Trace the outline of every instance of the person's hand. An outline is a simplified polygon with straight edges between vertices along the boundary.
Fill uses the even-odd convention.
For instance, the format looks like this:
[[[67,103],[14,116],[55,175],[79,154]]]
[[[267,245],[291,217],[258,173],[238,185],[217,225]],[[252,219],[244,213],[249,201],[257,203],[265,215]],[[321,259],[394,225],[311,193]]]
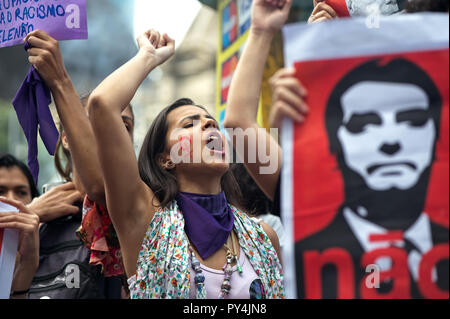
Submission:
[[[48,222],[64,216],[73,215],[77,214],[79,212],[79,208],[75,204],[83,200],[81,193],[76,189],[74,183],[70,182],[56,187],[41,196],[34,199],[27,207],[30,210],[39,216],[41,222]]]
[[[308,24],[324,21],[333,19],[338,18],[338,16],[334,9],[323,0],[314,0],[314,9],[311,15],[308,20]]]
[[[269,123],[271,128],[276,128],[281,129],[282,121],[284,117],[288,117],[292,119],[297,123],[301,123],[305,121],[305,118],[309,111],[309,109],[304,100],[307,94],[306,90],[296,77],[296,69],[281,69],[269,80],[272,90],[272,106],[269,117]]]
[[[10,199],[4,197],[0,197],[0,201],[16,208],[20,212],[0,213],[0,229],[15,229],[19,231],[18,261],[21,269],[27,268],[36,270],[39,263],[39,217],[28,209],[22,202]]]
[[[58,41],[57,41],[45,32],[41,30],[35,30],[28,34],[24,40],[28,42],[32,47],[27,51],[29,56],[29,61],[34,67],[47,85],[51,89],[55,88],[57,85],[62,83],[68,79],[68,75],[65,68]]]
[[[152,58],[157,66],[162,64],[172,57],[175,52],[175,40],[171,39],[165,32],[163,35],[153,29],[146,32],[137,38],[137,41],[140,52],[147,54]]]
[[[39,265],[39,240],[39,217],[28,209],[22,202],[10,199],[4,197],[0,197],[0,201],[16,208],[20,212],[0,213],[0,229],[14,229],[19,231],[19,241],[14,274],[11,290],[16,293],[26,291],[30,288],[32,280]],[[15,299],[21,299],[26,298],[26,294],[12,296]]]
[[[252,18],[251,31],[257,33],[266,32],[271,34],[275,33],[280,30],[282,26],[286,23],[293,0],[254,0],[252,8]]]

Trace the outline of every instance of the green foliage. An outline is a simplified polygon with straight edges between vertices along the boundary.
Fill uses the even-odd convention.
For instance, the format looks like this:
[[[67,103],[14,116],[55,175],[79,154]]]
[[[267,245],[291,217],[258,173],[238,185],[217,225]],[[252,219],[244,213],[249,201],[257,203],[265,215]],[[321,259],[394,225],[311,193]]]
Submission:
[[[19,123],[14,109],[11,103],[9,103],[3,100],[0,100],[0,153],[8,153],[13,155],[25,163],[27,163],[27,159],[28,145],[22,129]],[[57,175],[53,161],[53,157],[49,155],[40,137],[38,137],[38,157],[40,168],[38,189],[42,189],[43,184],[57,180]]]
[[[8,122],[10,106],[8,106],[6,102],[2,100],[0,100],[0,153],[7,153],[8,149]]]

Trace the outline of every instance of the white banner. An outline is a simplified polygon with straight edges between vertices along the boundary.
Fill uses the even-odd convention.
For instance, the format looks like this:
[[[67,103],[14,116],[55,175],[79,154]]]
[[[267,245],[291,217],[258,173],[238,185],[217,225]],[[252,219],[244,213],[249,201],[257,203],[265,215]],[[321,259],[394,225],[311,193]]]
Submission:
[[[5,229],[0,234],[0,299],[9,299],[15,264],[18,245],[19,234],[17,230]],[[0,202],[0,214],[8,212],[17,212],[16,208],[6,204]]]

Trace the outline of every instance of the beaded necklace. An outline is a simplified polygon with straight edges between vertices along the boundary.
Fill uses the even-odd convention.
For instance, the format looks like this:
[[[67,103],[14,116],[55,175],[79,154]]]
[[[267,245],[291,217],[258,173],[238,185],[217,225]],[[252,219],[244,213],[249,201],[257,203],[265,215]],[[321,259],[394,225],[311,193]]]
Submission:
[[[221,286],[221,291],[217,299],[225,299],[229,295],[231,288],[231,277],[233,272],[232,267],[233,260],[236,261],[237,268],[241,277],[243,272],[241,265],[240,266],[238,256],[236,250],[234,237],[235,235],[233,230],[231,233],[232,249],[226,244],[222,247],[227,251],[226,258],[226,264],[223,269],[224,273],[224,280]],[[196,288],[196,299],[206,299],[205,277],[201,268],[200,261],[196,257],[193,249],[191,245],[189,245],[189,249],[191,254],[191,261],[192,267],[196,273],[194,280]]]

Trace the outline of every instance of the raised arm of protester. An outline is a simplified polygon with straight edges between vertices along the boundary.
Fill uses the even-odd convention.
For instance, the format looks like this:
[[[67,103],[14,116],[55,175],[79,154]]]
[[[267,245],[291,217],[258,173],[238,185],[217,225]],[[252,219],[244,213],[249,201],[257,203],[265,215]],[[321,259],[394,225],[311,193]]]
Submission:
[[[154,200],[153,193],[141,179],[133,145],[122,122],[121,113],[129,104],[141,84],[152,70],[170,58],[174,54],[175,43],[167,34],[161,35],[153,29],[138,37],[139,52],[132,59],[109,76],[92,92],[88,105],[89,115],[99,148],[99,158],[104,178],[107,203],[111,218],[119,237],[125,268],[128,275],[135,274],[136,265],[139,249],[149,224],[159,203]]]
[[[338,18],[338,16],[335,10],[323,0],[313,0],[314,8],[313,13],[312,11],[311,15],[308,20],[308,23],[313,23],[320,22],[333,19]]]
[[[31,283],[39,264],[39,217],[28,209],[22,202],[8,198],[0,197],[0,201],[4,203],[12,206],[18,209],[20,213],[4,213],[0,214],[0,229],[15,229],[19,231],[19,243],[14,274],[11,291],[11,298],[16,299],[26,299]]]
[[[77,179],[73,180],[75,184],[80,183],[83,185],[76,188],[80,189],[84,189],[90,199],[100,204],[105,205],[105,200],[103,178],[97,154],[97,149],[96,142],[86,111],[83,107],[71,80],[65,68],[58,42],[45,32],[40,30],[36,30],[28,34],[25,40],[33,47],[28,50],[29,57],[29,61],[35,68],[51,91],[53,96],[58,113],[64,129],[64,133],[70,146],[71,156],[77,172]]]
[[[269,53],[270,45],[274,35],[286,23],[293,0],[268,1],[262,0],[254,0],[252,10],[252,21],[249,38],[233,78],[230,89],[224,126],[228,128],[241,129],[245,131],[235,130],[234,139],[244,139],[244,154],[238,154],[243,161],[247,169],[258,185],[270,199],[274,198],[281,169],[281,150],[276,140],[263,130],[259,129],[257,122],[257,111],[265,64]],[[258,155],[255,163],[249,160],[249,155],[261,153],[260,147],[266,147],[265,150],[270,150],[269,163],[277,163],[274,172],[266,173],[261,169],[267,166]],[[249,138],[252,134],[243,134],[249,129],[254,131],[255,139]]]

